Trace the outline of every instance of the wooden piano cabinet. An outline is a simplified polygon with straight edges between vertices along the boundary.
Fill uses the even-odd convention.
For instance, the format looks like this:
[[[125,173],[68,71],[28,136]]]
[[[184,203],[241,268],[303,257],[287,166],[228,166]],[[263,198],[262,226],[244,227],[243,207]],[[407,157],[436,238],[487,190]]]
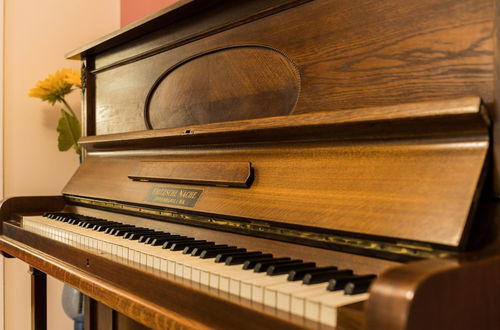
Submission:
[[[86,295],[87,329],[129,328],[182,329],[328,329],[336,325],[338,329],[498,329],[500,297],[499,203],[493,200],[498,165],[497,140],[498,102],[495,87],[498,70],[498,0],[401,1],[397,0],[183,0],[149,17],[68,54],[69,58],[82,60],[84,104],[82,118],[84,135],[79,142],[85,154],[82,164],[59,196],[10,198],[1,204],[0,250],[80,290]],[[178,262],[159,254],[133,251],[131,259],[81,242],[82,235],[66,244],[43,234],[66,233],[62,223],[36,231],[49,220],[26,218],[52,211],[75,213],[224,244],[315,262],[318,267],[334,265],[361,274],[377,274],[366,301],[341,307],[335,319],[335,299],[323,288],[308,301],[314,306],[329,308],[328,321],[321,320],[320,312],[305,315],[270,300],[254,303],[217,284],[200,285],[201,280],[184,273],[180,276],[169,268],[153,267],[140,258],[157,258],[162,265]],[[252,289],[255,285],[235,278]],[[217,282],[223,271],[214,271]]]

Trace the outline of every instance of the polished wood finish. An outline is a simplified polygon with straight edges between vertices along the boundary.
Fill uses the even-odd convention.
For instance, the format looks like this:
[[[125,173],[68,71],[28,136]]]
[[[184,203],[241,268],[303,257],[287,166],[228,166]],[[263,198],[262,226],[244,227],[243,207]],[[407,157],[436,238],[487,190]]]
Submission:
[[[498,146],[490,137],[491,117],[494,134],[498,135],[498,94],[494,89],[497,58],[498,5],[496,0],[424,0],[416,2],[361,0],[293,0],[211,1],[185,0],[68,55],[84,60],[84,162],[59,197],[18,197],[5,200],[0,209],[1,228],[0,249],[88,294],[87,328],[139,327],[123,318],[129,317],[145,326],[160,329],[251,328],[274,329],[317,328],[321,326],[168,275],[51,240],[23,229],[23,216],[58,210],[80,213],[168,231],[317,262],[318,266],[335,264],[362,273],[377,273],[368,301],[339,309],[338,329],[497,328],[500,321],[493,306],[499,306],[499,255],[498,204],[490,200],[491,177],[498,181],[498,166],[493,162],[493,176],[489,174],[491,146],[496,159]],[[255,176],[247,188],[206,186],[221,181],[240,184],[248,175],[249,163]],[[182,192],[190,192],[188,203],[154,197]],[[442,257],[403,264],[418,252],[427,257]],[[258,230],[244,229],[241,223],[253,225]],[[366,247],[361,251],[345,243]]]
[[[90,154],[63,191],[65,194],[86,196],[133,203],[141,202],[158,206],[169,206],[185,210],[294,225],[385,237],[458,247],[465,244],[469,215],[474,208],[474,202],[488,148],[487,122],[470,122],[470,127],[461,127],[455,131],[447,126],[448,139],[433,133],[432,118],[426,118],[427,126],[425,132],[429,137],[416,140],[407,138],[396,141],[358,141],[354,143],[340,143],[310,134],[311,142],[289,142],[285,144],[235,144],[232,138],[224,144],[207,148],[175,148],[138,157],[134,154]],[[132,181],[122,181],[145,160],[155,162],[167,161],[182,162],[193,158],[198,162],[251,162],[256,175],[250,190],[221,188],[208,186],[200,188],[201,197],[189,205],[170,203],[151,197],[155,190],[189,188],[191,185]],[[445,115],[449,123],[472,115],[482,121],[480,105],[475,98],[465,98],[462,107],[457,100],[441,108],[442,102],[408,106],[391,116],[374,119],[374,123],[388,121],[395,126],[400,124],[393,118],[407,115],[416,109],[426,109],[428,113]],[[345,123],[341,118],[331,122],[331,131]],[[359,110],[360,117],[349,118],[361,125],[362,114],[374,112]],[[116,189],[115,182],[122,182],[121,189]],[[249,124],[260,129],[259,122]],[[288,120],[284,117],[285,129]],[[370,226],[374,221],[378,225]]]
[[[86,110],[96,115],[97,130],[88,135],[144,130],[144,98],[161,73],[182,61],[216,49],[244,45],[270,46],[285,54],[297,67],[300,73],[300,95],[294,113],[349,109],[373,106],[383,106],[409,102],[473,95],[481,96],[491,113],[498,113],[494,84],[496,67],[496,0],[447,1],[443,3],[427,0],[402,6],[397,0],[380,2],[371,0],[339,1],[247,1],[243,4],[237,4],[232,1],[183,1],[135,25],[128,27],[69,54],[70,58],[81,56],[87,61],[97,61],[95,68],[104,70],[101,75],[97,70],[93,76],[99,77],[97,103]],[[498,148],[494,147],[495,184],[498,182]],[[125,86],[115,83],[135,74],[141,75]],[[499,131],[494,129],[495,141]]]
[[[493,2],[488,0],[476,1],[451,1],[439,6],[433,1],[423,1],[394,10],[390,8],[400,7],[397,1],[381,3],[377,1],[312,1],[255,21],[186,44],[180,43],[154,56],[146,56],[148,51],[131,43],[125,48],[93,55],[98,62],[109,60],[106,65],[138,56],[136,60],[96,74],[99,83],[96,98],[97,134],[138,130],[144,129],[142,115],[143,102],[148,91],[161,73],[183,60],[229,45],[268,45],[282,52],[295,63],[300,72],[301,92],[294,113],[349,109],[371,106],[378,106],[474,94],[482,96],[489,106],[493,101]],[[157,49],[171,33],[166,32],[156,38],[153,49]],[[140,76],[124,86],[117,83],[140,71]],[[447,41],[445,46],[435,41],[445,36]],[[220,2],[217,8],[222,10],[229,2]],[[442,68],[453,68],[453,76]],[[349,13],[347,17],[337,13]],[[315,22],[314,29],[309,22]]]
[[[475,135],[483,131],[485,124],[489,124],[489,118],[478,97],[465,96],[465,97],[428,102],[408,103],[392,106],[313,113],[290,116],[282,116],[260,119],[186,126],[173,129],[163,129],[82,137],[79,142],[88,152],[97,152],[159,148],[181,146],[187,145],[192,146],[209,145],[225,143],[273,142],[321,139],[335,141],[379,140],[383,137],[387,139],[417,138],[450,136],[453,132]]]
[[[483,259],[476,256],[470,259],[431,260],[414,263],[404,268],[397,268],[383,274],[372,289],[367,309],[368,313],[367,324],[367,329],[382,329],[386,330],[399,329],[474,329],[495,329],[500,323],[500,317],[497,312],[500,290],[497,284],[500,276],[500,254]]]
[[[253,172],[250,162],[177,162],[167,161],[163,162],[145,161],[141,161],[132,171],[128,176],[131,179],[139,181],[179,183],[198,185],[209,185],[229,187],[249,187],[253,178]]]
[[[34,267],[30,266],[31,288],[31,330],[47,330],[47,275]]]
[[[154,84],[146,99],[145,112],[146,127],[155,129],[170,128],[191,125],[284,115],[291,113],[298,99],[300,88],[300,76],[297,68],[285,55],[271,48],[262,46],[241,46],[218,49],[190,58],[167,69]]]

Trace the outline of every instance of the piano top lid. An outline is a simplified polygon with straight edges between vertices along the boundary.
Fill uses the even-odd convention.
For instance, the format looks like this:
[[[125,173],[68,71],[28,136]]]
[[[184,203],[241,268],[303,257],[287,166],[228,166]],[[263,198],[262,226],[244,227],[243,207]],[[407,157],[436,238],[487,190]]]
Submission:
[[[83,46],[67,53],[65,57],[69,59],[79,60],[87,54],[95,54],[100,53],[124,43],[129,42],[139,37],[155,32],[162,28],[168,27],[186,18],[191,18],[212,8],[220,12],[227,10],[231,10],[232,7],[240,7],[239,12],[244,13],[247,11],[252,12],[252,17],[262,17],[287,8],[291,3],[298,4],[311,0],[276,0],[256,1],[244,3],[240,3],[226,0],[178,0],[172,4],[144,18],[140,19]],[[223,19],[211,26],[204,26],[215,31],[223,26],[233,24],[240,20],[236,17],[231,17],[228,22]]]
[[[141,35],[149,33],[157,30],[159,26],[164,26],[170,24],[183,17],[188,16],[194,12],[201,10],[208,5],[218,1],[194,0],[179,0],[174,3],[144,18],[127,25],[126,26],[70,52],[64,56],[68,59],[80,60],[81,56],[87,53],[94,53],[106,50],[122,43],[128,40],[131,40]]]

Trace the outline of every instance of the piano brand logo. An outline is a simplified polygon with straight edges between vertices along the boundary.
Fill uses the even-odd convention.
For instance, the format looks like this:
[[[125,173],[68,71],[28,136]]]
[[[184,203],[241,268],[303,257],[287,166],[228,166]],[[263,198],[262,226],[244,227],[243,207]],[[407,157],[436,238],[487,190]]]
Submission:
[[[169,187],[154,186],[150,190],[146,198],[147,202],[157,203],[180,206],[190,207],[194,207],[197,201],[201,195],[203,191],[202,189],[195,189],[179,188]]]

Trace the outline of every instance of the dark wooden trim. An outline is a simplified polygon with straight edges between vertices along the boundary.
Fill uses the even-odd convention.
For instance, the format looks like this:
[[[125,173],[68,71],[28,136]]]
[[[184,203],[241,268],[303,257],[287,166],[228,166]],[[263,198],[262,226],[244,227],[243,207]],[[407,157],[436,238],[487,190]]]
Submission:
[[[79,59],[88,54],[98,54],[126,42],[173,24],[187,17],[191,18],[217,6],[216,11],[226,10],[230,11],[230,7],[235,5],[233,1],[211,0],[183,0],[165,8],[145,18],[112,33],[85,46],[66,54],[66,58],[73,59]],[[247,4],[238,4],[239,7],[249,6],[249,13],[241,9],[230,15],[223,20],[216,20],[215,24],[207,26],[202,25],[194,32],[177,34],[167,43],[144,52],[118,61],[100,68],[95,72],[101,72],[119,66],[131,63],[180,46],[238,26],[301,4],[312,0],[256,0],[247,2]]]
[[[96,114],[95,103],[95,75],[91,71],[95,68],[95,63],[94,58],[87,58],[82,61],[82,65],[84,69],[82,71],[82,77],[85,81],[85,85],[82,89],[83,94],[82,101],[82,136],[90,136],[95,135]]]
[[[46,274],[35,268],[30,265],[31,287],[31,330],[47,330],[47,278]]]
[[[461,135],[466,134],[484,134],[489,121],[478,97],[464,97],[451,100],[423,102],[392,106],[315,113],[218,123],[175,128],[82,137],[79,144],[89,151],[125,150],[172,146],[246,142],[258,142],[288,140],[305,140],[334,139],[345,140],[390,139],[406,137],[430,137],[449,136],[454,133]]]
[[[500,0],[492,0],[495,6],[494,15],[495,28],[494,31],[495,36],[494,39],[496,42],[494,49],[494,101],[489,110],[492,113],[493,125],[492,137],[495,142],[493,145],[493,152],[492,181],[493,193],[498,199],[500,196],[500,121],[500,42],[499,44],[500,36]]]
[[[96,308],[97,302],[93,299],[88,296],[84,295],[84,330],[98,330],[97,326],[96,325],[96,317],[97,317],[96,313]]]

